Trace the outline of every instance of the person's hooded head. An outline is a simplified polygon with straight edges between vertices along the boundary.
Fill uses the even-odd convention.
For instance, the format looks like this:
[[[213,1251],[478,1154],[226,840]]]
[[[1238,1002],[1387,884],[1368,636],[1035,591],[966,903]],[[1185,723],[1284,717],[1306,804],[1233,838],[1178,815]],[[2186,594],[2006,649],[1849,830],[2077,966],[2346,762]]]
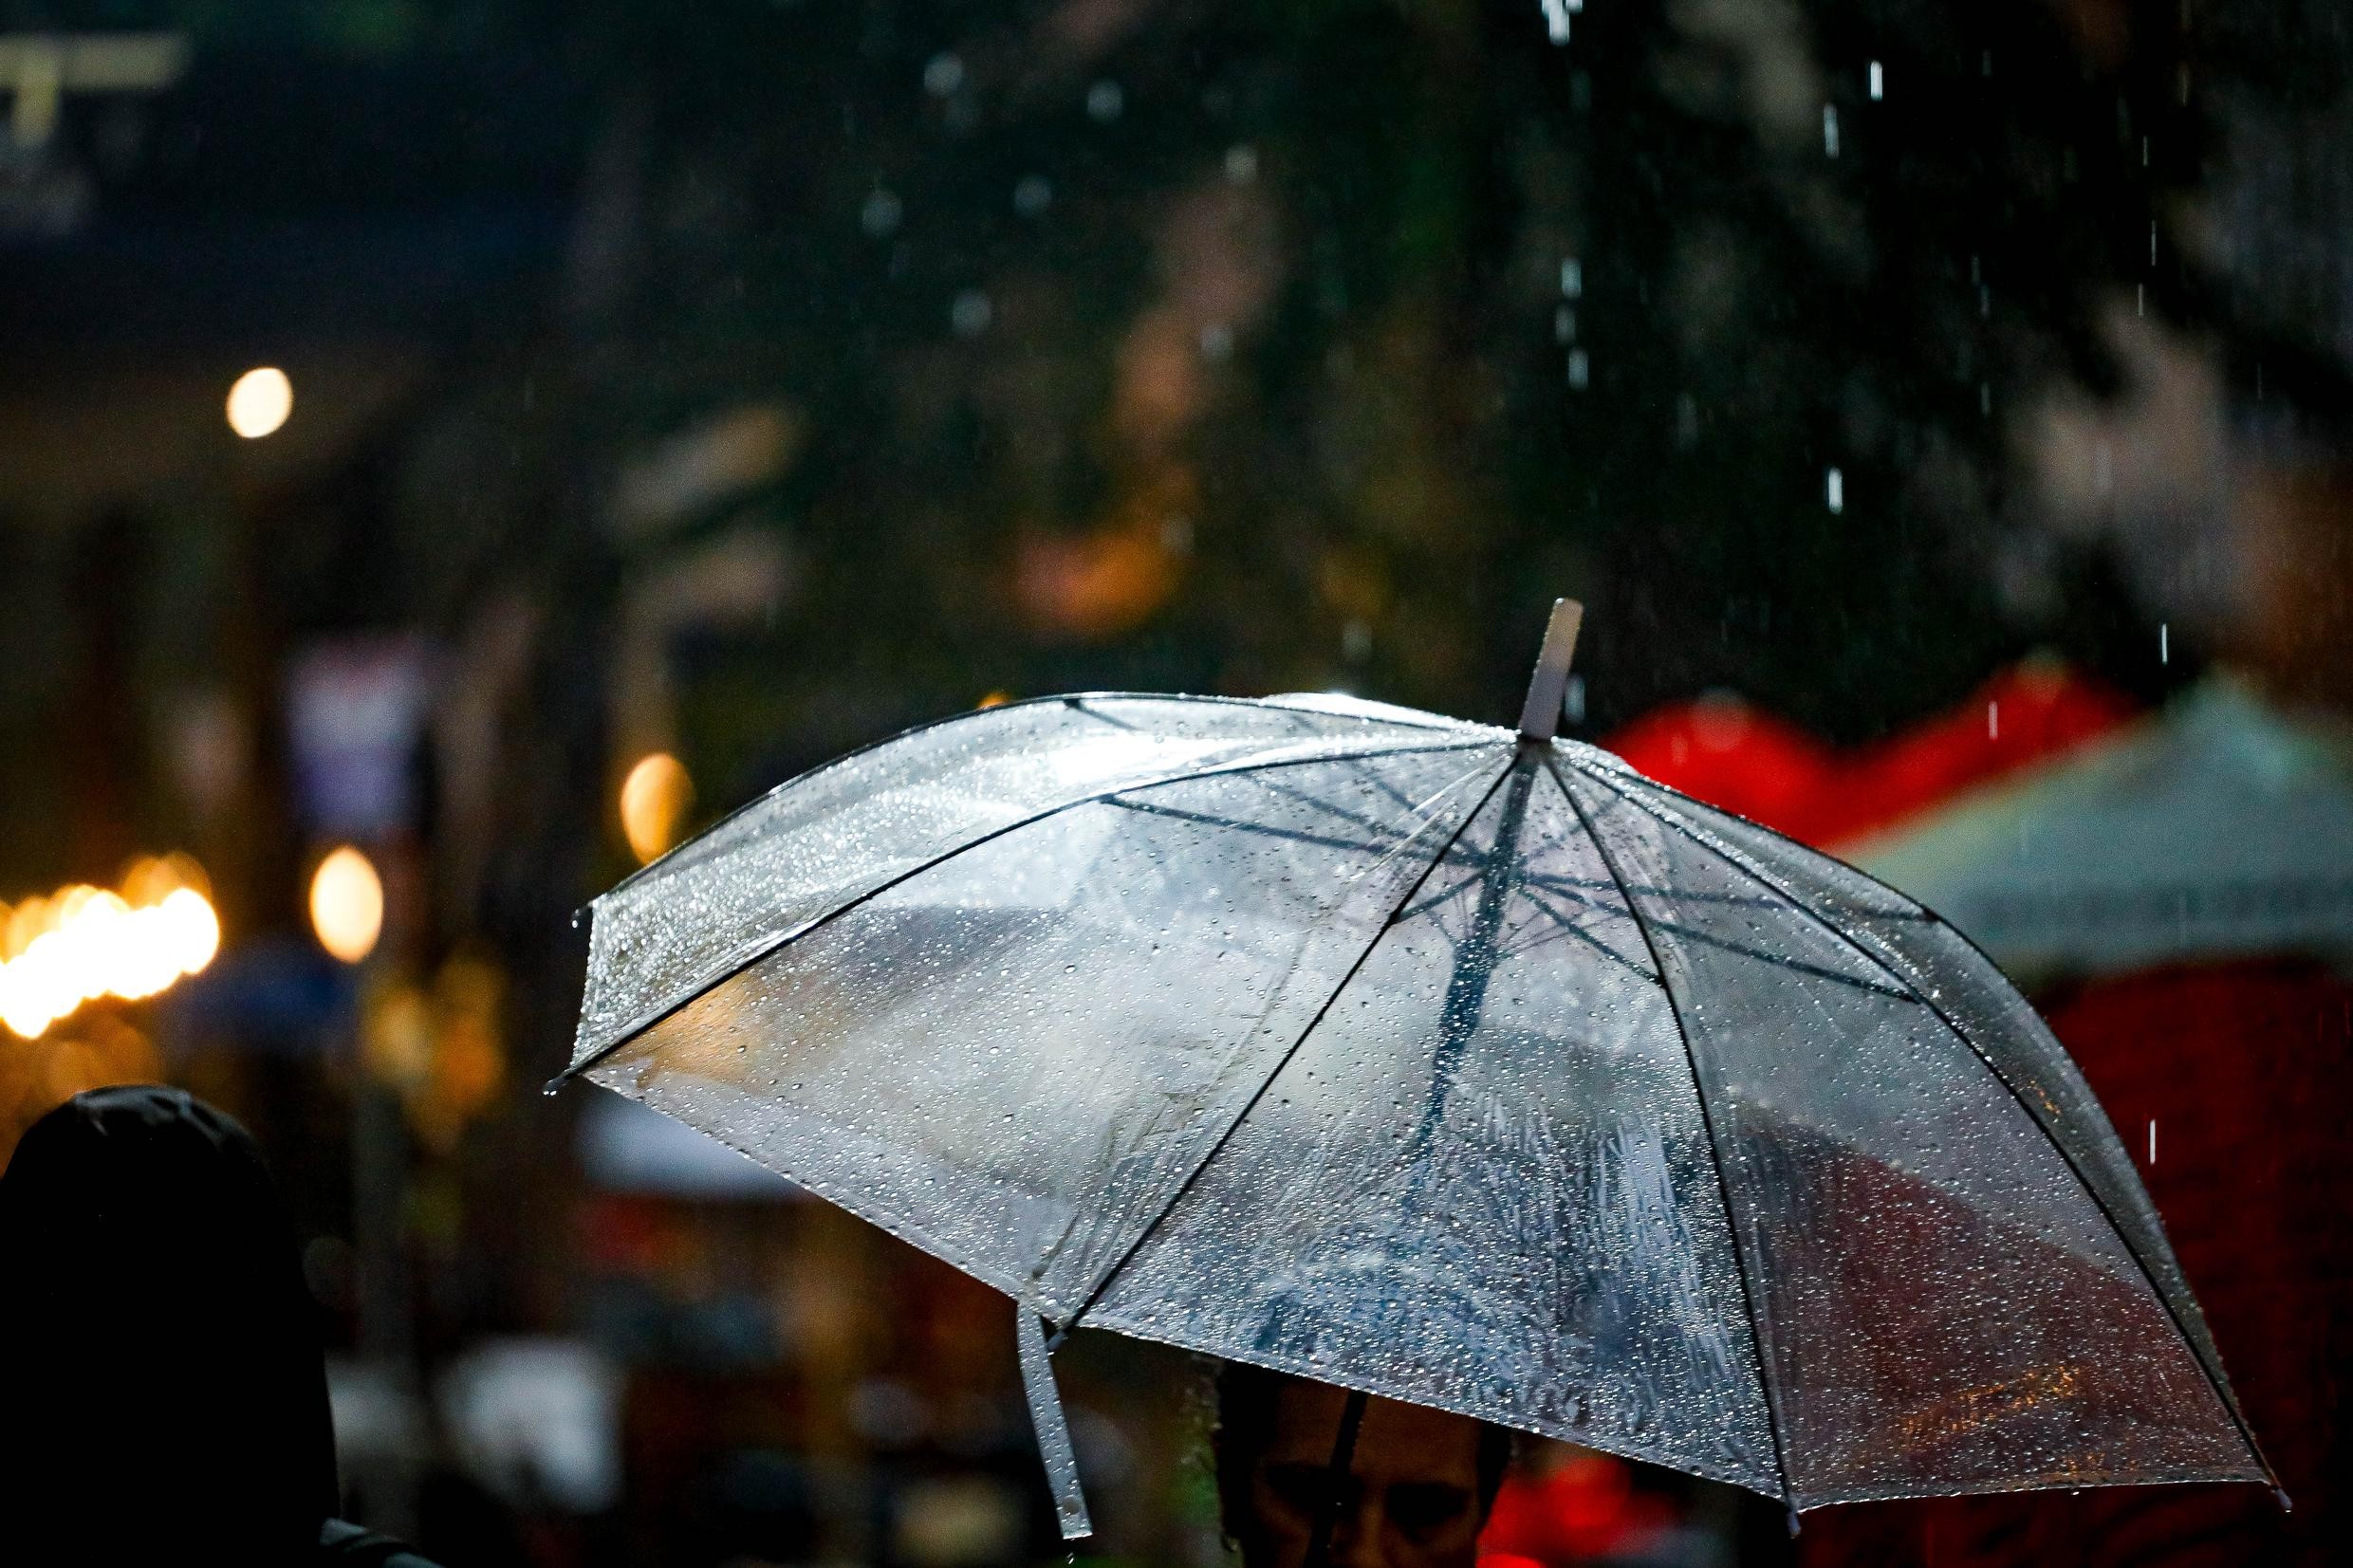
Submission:
[[[316,1316],[274,1184],[250,1135],[232,1118],[178,1090],[145,1086],[99,1090],[69,1099],[27,1131],[0,1181],[0,1556],[14,1560],[175,1560],[193,1550],[214,1561],[269,1562],[313,1553],[338,1498],[333,1439]]]

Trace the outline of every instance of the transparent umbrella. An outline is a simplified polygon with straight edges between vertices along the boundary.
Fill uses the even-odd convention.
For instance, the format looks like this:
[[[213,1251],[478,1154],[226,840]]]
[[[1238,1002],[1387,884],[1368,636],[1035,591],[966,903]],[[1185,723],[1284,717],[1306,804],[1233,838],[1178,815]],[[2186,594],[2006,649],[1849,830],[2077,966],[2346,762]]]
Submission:
[[[1517,732],[1343,698],[1081,695],[1006,705],[916,730],[792,780],[597,900],[573,1074],[648,1102],[992,1285],[1016,1301],[1024,1369],[1065,1534],[1087,1531],[1047,1351],[1084,1324],[1458,1412],[1745,1486],[1801,1508],[1860,1499],[2053,1486],[2270,1477],[2130,1159],[2059,1044],[1985,957],[1925,909],[1835,861],[1656,785],[1599,749],[1553,737],[1577,611],[1560,607]]]

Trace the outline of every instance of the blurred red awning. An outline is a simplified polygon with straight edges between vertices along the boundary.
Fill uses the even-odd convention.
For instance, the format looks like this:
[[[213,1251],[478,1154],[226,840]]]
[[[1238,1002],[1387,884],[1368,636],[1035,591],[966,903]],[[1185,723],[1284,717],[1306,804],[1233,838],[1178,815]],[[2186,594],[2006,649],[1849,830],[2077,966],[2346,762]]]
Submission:
[[[2111,731],[2138,715],[2130,700],[2055,659],[2037,657],[1996,673],[1960,705],[1883,741],[1843,751],[1825,745],[1793,725],[1725,693],[1663,707],[1605,737],[1602,743],[1648,776],[1683,792],[1816,846],[1834,847],[1881,830],[1967,790],[2057,757]]]

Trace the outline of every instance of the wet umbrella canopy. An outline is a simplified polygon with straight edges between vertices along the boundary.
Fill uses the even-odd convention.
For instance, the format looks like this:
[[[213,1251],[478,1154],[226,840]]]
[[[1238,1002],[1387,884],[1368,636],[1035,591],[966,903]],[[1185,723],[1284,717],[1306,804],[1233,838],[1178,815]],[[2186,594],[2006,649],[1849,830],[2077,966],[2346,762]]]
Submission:
[[[2056,1042],[1984,957],[1933,914],[1839,863],[1653,784],[1601,750],[1552,737],[1575,615],[1559,612],[1518,732],[1334,697],[1071,696],[1000,707],[920,729],[795,779],[598,900],[573,1072],[657,1106],[1000,1289],[1024,1305],[1024,1362],[1051,1470],[1068,1471],[1039,1323],[1104,1328],[1478,1417],[1753,1488],[1800,1508],[1850,1500],[2038,1486],[2269,1478],[2151,1206],[2111,1128]],[[1084,1529],[1075,1485],[1064,1482],[1065,1529]]]

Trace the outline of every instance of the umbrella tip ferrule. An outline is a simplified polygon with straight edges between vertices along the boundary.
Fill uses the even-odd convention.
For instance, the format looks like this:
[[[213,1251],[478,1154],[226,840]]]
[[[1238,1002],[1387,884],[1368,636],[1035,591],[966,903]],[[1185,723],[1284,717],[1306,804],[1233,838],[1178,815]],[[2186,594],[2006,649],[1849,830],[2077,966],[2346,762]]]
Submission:
[[[1786,1505],[1786,1524],[1788,1537],[1793,1540],[1801,1535],[1802,1526],[1798,1510],[1792,1505]]]
[[[1583,607],[1578,600],[1563,598],[1554,602],[1538,659],[1529,687],[1518,727],[1522,740],[1538,743],[1549,742],[1556,735],[1562,718],[1569,671],[1582,620]]]
[[[2273,1497],[2283,1514],[2292,1513],[2292,1500],[2284,1487],[2274,1485],[2272,1492]]]

